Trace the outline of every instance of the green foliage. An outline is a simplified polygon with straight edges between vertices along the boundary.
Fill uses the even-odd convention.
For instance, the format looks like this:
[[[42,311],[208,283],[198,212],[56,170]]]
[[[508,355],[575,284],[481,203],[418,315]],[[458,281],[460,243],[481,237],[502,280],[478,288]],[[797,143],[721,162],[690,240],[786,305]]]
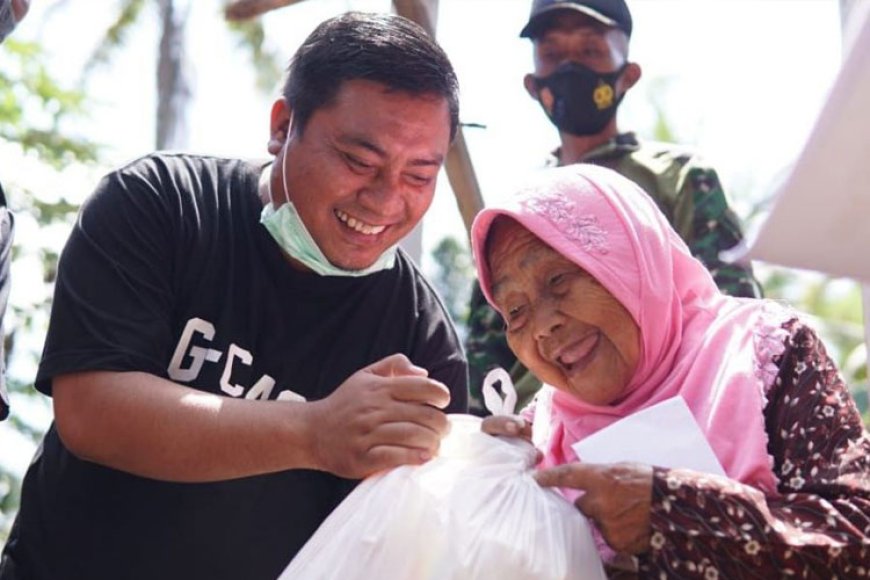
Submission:
[[[116,53],[124,47],[127,39],[133,29],[142,25],[143,13],[147,6],[154,7],[159,14],[160,38],[157,49],[157,80],[155,88],[157,94],[156,139],[156,149],[183,148],[185,144],[183,122],[188,117],[192,99],[191,82],[189,77],[192,73],[186,62],[185,30],[193,8],[193,1],[183,2],[179,0],[116,0],[116,17],[102,37],[83,70],[82,83],[86,83],[90,74],[98,67],[109,64]],[[237,38],[238,45],[248,50],[256,74],[257,86],[266,93],[273,90],[280,76],[277,55],[266,47],[264,28],[260,20],[238,22],[226,22],[229,31]],[[224,0],[213,0],[223,13],[226,4]]]
[[[105,32],[101,41],[85,66],[86,73],[99,66],[108,64],[114,54],[119,48],[123,47],[130,32],[139,21],[141,13],[147,0],[125,0],[120,3],[116,18]]]
[[[273,91],[280,78],[281,72],[278,55],[267,47],[262,19],[241,21],[226,21],[228,30],[238,41],[237,45],[250,53],[251,61],[255,68],[257,83],[257,87],[264,92]],[[84,68],[85,76],[99,66],[109,64],[114,54],[123,47],[132,29],[141,23],[143,10],[149,2],[145,0],[120,0],[116,18],[106,31]],[[220,6],[221,17],[225,6]]]
[[[88,140],[66,135],[62,129],[63,120],[71,116],[83,114],[83,92],[62,87],[50,77],[45,65],[45,55],[36,43],[23,43],[9,39],[3,44],[4,58],[0,72],[0,138],[9,143],[17,143],[25,153],[32,152],[56,170],[74,162],[87,162],[96,160],[98,152],[96,145]]]
[[[650,83],[649,102],[655,112],[655,122],[651,132],[651,138],[657,141],[664,142],[675,142],[677,141],[673,130],[665,112],[667,108],[665,104],[667,92],[673,80],[669,78],[660,77],[652,80]]]
[[[266,47],[265,42],[265,32],[261,20],[249,20],[245,21],[233,21],[227,23],[229,29],[238,39],[238,45],[248,50],[255,69],[258,89],[265,92],[273,91],[281,78],[281,69],[278,65],[279,60],[277,54]]]
[[[45,168],[39,173],[60,172],[73,165],[95,162],[101,149],[91,141],[67,130],[67,122],[86,116],[85,97],[80,91],[64,87],[53,78],[46,67],[47,56],[38,44],[9,39],[5,40],[0,58],[0,138],[12,156],[18,155],[20,160],[35,159]],[[50,285],[54,282],[59,248],[54,247],[49,236],[41,236],[24,244],[20,237],[22,221],[33,219],[39,228],[46,232],[60,224],[69,224],[78,208],[77,204],[64,199],[47,200],[25,182],[29,176],[19,176],[15,182],[10,180],[8,166],[4,166],[2,178],[10,205],[17,215],[19,229],[13,252],[13,261],[35,256],[42,266],[42,283]],[[29,357],[34,367],[39,353],[23,351],[18,345],[18,336],[43,334],[50,293],[36,291],[30,303],[10,305],[5,318],[6,327],[4,341],[7,356]],[[5,537],[18,506],[20,482],[16,473],[7,472],[0,464],[0,544]],[[9,376],[6,382],[13,401],[21,403],[28,399],[37,407],[48,409],[48,402],[27,383]],[[16,412],[15,402],[7,425],[26,439],[36,442],[42,437],[42,426],[31,424]]]
[[[466,245],[458,241],[455,237],[447,236],[441,240],[432,252],[432,257],[435,263],[435,272],[431,278],[436,289],[444,302],[448,312],[463,336],[468,315],[471,286],[471,282],[475,276],[470,255]]]
[[[0,472],[0,538],[5,544],[5,539],[8,535],[12,520],[7,514],[12,514],[16,513],[20,500],[20,482],[11,474]]]
[[[768,267],[761,270],[761,278],[766,297],[782,301],[809,315],[810,321],[820,334],[831,356],[837,364],[845,381],[850,387],[857,404],[865,419],[865,424],[870,425],[870,390],[868,390],[867,353],[865,342],[861,288],[859,284],[848,280],[831,278],[821,274],[805,272],[776,267]]]

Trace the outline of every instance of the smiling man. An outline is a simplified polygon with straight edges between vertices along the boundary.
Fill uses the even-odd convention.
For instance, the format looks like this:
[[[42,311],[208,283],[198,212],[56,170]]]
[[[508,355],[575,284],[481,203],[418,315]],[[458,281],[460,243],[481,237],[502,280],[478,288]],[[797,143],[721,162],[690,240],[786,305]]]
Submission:
[[[307,39],[292,60],[282,95],[271,108],[268,163],[164,153],[147,156],[106,176],[83,208],[61,259],[49,332],[35,385],[53,398],[56,419],[24,481],[21,509],[0,562],[0,578],[274,579],[359,478],[396,465],[422,463],[434,454],[447,427],[445,412],[466,410],[467,368],[457,336],[438,298],[397,243],[419,222],[432,200],[437,175],[458,125],[457,80],[447,57],[419,26],[397,16],[350,13],[324,22]]]
[[[321,267],[365,271],[374,264],[383,265],[385,256],[392,260],[396,252],[395,246],[420,220],[432,201],[437,174],[444,160],[451,137],[451,112],[447,100],[442,97],[398,91],[376,81],[355,79],[345,82],[332,99],[333,103],[328,108],[315,111],[309,118],[302,118],[287,105],[294,98],[289,94],[273,104],[271,152],[278,156],[271,173],[271,197],[263,200],[278,208],[276,212],[286,211],[298,216],[331,266],[306,264],[315,270]],[[290,253],[289,257],[298,262],[304,257]]]

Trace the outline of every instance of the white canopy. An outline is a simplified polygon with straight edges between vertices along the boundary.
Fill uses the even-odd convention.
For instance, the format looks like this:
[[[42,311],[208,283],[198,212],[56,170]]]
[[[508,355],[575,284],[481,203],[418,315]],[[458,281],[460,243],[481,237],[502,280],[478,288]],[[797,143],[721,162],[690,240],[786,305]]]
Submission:
[[[844,60],[824,107],[799,158],[777,194],[772,210],[755,237],[744,246],[725,253],[727,259],[752,259],[852,278],[864,284],[863,294],[865,337],[865,353],[870,351],[870,184],[870,34],[870,2],[853,2],[844,32]]]
[[[729,257],[737,259],[754,259],[788,266],[825,272],[835,276],[851,277],[866,284],[870,283],[870,116],[870,2],[855,3],[853,10],[850,48],[821,113],[802,153],[778,192],[771,212],[755,237],[744,247],[729,253]]]

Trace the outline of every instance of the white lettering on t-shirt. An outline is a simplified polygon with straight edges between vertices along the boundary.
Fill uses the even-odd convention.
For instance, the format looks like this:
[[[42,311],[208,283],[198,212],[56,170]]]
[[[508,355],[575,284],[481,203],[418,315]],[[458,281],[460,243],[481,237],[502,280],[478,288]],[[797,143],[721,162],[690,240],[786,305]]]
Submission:
[[[237,358],[243,364],[250,366],[252,362],[253,358],[250,352],[237,346],[236,344],[231,344],[229,348],[223,373],[220,382],[221,390],[233,397],[241,397],[244,393],[244,387],[230,383],[231,374],[233,369],[234,362]]]
[[[174,381],[187,382],[194,380],[198,375],[205,361],[217,362],[223,353],[217,350],[205,348],[198,346],[189,346],[195,332],[200,334],[208,341],[213,340],[216,330],[212,324],[200,318],[192,318],[187,322],[169,365],[168,374]],[[186,353],[191,359],[190,367],[185,368],[181,367]]]
[[[245,399],[258,399],[267,400],[270,396],[276,381],[267,374],[261,377],[245,395]],[[297,395],[302,401],[305,401],[304,397]],[[280,401],[280,396],[278,398]]]
[[[196,380],[206,362],[217,363],[225,353],[219,350],[191,344],[195,335],[200,335],[205,342],[213,341],[217,331],[213,324],[200,318],[191,318],[185,326],[168,367],[168,373],[171,379],[178,382],[190,383]],[[238,398],[269,400],[276,382],[269,374],[264,374],[250,387],[231,382],[234,366],[240,364],[251,366],[254,360],[254,354],[236,344],[230,343],[219,383],[221,391],[230,396]],[[305,397],[286,388],[279,393],[277,400],[286,401],[306,401]],[[190,358],[190,366],[182,367],[186,357]]]
[[[282,401],[291,401],[304,402],[307,400],[303,396],[298,394],[291,390],[284,390],[278,395],[277,400]]]

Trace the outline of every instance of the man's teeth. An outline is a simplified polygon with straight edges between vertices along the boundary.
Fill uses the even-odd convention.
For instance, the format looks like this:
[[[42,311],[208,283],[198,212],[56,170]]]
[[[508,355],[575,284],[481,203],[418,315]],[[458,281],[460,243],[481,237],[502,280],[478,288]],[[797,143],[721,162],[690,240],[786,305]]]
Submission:
[[[350,228],[360,233],[367,235],[375,235],[380,233],[385,230],[386,226],[382,225],[376,226],[367,224],[350,216],[343,212],[336,210],[337,217]]]

